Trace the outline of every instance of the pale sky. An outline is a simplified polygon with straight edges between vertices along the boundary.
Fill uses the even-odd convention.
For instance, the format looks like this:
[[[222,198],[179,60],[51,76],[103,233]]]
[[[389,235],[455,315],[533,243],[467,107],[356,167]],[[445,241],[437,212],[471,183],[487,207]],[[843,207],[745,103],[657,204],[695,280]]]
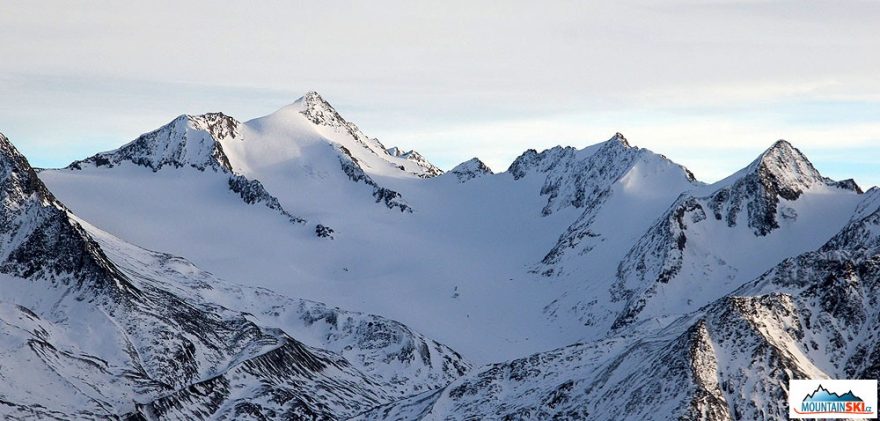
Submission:
[[[854,178],[864,187],[880,184],[880,7],[879,1],[651,1],[457,2],[367,1],[359,2],[57,1],[4,1],[0,10],[0,128],[37,166],[60,166],[99,151],[112,149],[185,113],[224,112],[243,121],[269,113],[316,89],[347,118],[387,145],[416,149],[445,170],[476,155],[500,171],[527,148],[544,149],[558,144],[584,147],[623,132],[632,144],[654,150],[690,168],[702,181],[715,181],[742,167],[777,139],[785,138],[801,149],[827,177]]]

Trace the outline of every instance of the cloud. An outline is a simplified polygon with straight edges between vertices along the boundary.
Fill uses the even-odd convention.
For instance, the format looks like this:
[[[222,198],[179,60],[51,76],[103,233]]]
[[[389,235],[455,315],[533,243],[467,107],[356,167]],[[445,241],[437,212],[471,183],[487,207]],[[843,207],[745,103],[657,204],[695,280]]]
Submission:
[[[869,115],[880,102],[880,38],[875,35],[880,12],[879,2],[785,1],[736,1],[504,2],[420,2],[386,1],[344,3],[275,1],[239,3],[157,1],[146,3],[95,1],[77,7],[68,2],[11,2],[0,16],[0,128],[40,165],[55,165],[115,146],[182,114],[222,110],[243,120],[265,114],[293,100],[307,90],[317,89],[348,117],[387,143],[416,147],[446,166],[478,154],[496,167],[503,167],[524,149],[564,144],[582,145],[605,139],[619,129],[635,141],[682,160],[710,179],[734,165],[700,164],[720,151],[731,150],[721,158],[739,161],[775,138],[786,137],[808,148],[871,148],[878,137]],[[830,147],[824,136],[842,141]]]

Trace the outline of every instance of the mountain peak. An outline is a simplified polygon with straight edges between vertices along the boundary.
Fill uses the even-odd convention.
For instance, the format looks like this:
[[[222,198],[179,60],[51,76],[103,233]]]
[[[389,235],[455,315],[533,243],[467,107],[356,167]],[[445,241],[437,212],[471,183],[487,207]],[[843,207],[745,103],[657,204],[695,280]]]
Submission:
[[[827,184],[828,180],[823,177],[802,152],[785,140],[778,140],[747,167],[747,174],[755,174],[767,184],[774,184],[784,191],[788,189],[799,191],[816,184]],[[797,195],[792,198],[782,195],[788,199],[794,199]]]
[[[717,220],[725,219],[730,227],[737,226],[738,217],[743,211],[747,215],[749,227],[759,236],[764,236],[781,227],[779,218],[796,219],[796,215],[779,207],[780,200],[796,201],[807,191],[827,192],[830,188],[859,194],[863,193],[853,180],[835,181],[822,176],[802,152],[784,140],[778,140],[746,167],[720,182],[707,186],[712,210]]]
[[[308,91],[303,95],[302,100],[306,102],[326,102],[317,91]]]
[[[776,141],[775,141],[768,150],[783,149],[785,149],[790,150],[795,149],[793,145],[791,143],[784,139],[780,139]]]
[[[231,165],[220,143],[221,139],[241,139],[241,123],[231,117],[219,112],[213,112],[200,115],[181,115],[160,128],[145,134],[115,150],[98,154],[80,161],[73,162],[68,168],[81,169],[86,165],[93,165],[97,167],[113,167],[123,162],[130,162],[136,165],[147,167],[155,171],[167,166],[176,167],[192,167],[202,171],[210,169],[227,172],[231,171]]]
[[[748,178],[756,178],[770,191],[778,193],[784,198],[791,200],[797,199],[801,192],[817,185],[823,185],[851,191],[861,194],[863,190],[851,179],[840,181],[835,181],[821,175],[806,156],[802,152],[787,141],[779,139],[775,142],[746,167],[720,183],[725,184]]]
[[[809,161],[803,153],[786,140],[781,139],[776,141],[759,156],[758,160],[764,163],[770,162],[774,160],[779,161],[786,161],[794,163],[804,162],[809,163]]]
[[[351,132],[356,139],[360,136],[367,137],[361,133],[357,127],[347,121],[322,97],[316,91],[309,91],[302,97],[297,100],[294,104],[300,106],[300,113],[305,116],[308,120],[317,125],[338,128],[343,128]]]
[[[482,161],[478,158],[475,157],[460,164],[459,164],[450,171],[450,173],[455,174],[459,181],[463,183],[474,178],[480,177],[484,175],[489,175],[493,174],[492,170]]]
[[[622,133],[618,132],[614,133],[616,134],[607,142],[615,142],[620,144],[628,148],[632,147],[629,143],[628,141]]]
[[[308,91],[293,103],[300,105],[304,110],[313,109],[322,109],[322,110],[335,112],[332,106],[316,91]]]
[[[805,162],[809,164],[809,161],[803,153],[786,140],[780,139],[775,142],[766,150],[760,155],[759,159],[764,162],[775,160],[778,161],[801,162]]]

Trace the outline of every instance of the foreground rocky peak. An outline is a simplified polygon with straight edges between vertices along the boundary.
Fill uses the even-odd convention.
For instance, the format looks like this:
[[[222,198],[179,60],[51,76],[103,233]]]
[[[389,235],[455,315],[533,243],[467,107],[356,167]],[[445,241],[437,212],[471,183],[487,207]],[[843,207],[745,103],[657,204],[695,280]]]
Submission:
[[[58,283],[80,286],[89,285],[102,289],[106,287],[130,287],[124,278],[108,260],[100,249],[75,221],[70,218],[69,212],[44,185],[26,159],[9,141],[4,135],[0,134],[0,259],[2,263],[0,272],[21,277],[39,277]]]

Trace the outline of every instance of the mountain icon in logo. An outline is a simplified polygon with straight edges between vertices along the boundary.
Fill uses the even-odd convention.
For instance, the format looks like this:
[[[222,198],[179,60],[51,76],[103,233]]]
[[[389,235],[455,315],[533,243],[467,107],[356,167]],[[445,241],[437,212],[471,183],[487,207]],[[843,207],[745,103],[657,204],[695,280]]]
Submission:
[[[803,400],[803,402],[863,402],[863,400],[857,396],[851,391],[841,395],[827,390],[822,386],[820,385],[815,391],[808,395]]]

